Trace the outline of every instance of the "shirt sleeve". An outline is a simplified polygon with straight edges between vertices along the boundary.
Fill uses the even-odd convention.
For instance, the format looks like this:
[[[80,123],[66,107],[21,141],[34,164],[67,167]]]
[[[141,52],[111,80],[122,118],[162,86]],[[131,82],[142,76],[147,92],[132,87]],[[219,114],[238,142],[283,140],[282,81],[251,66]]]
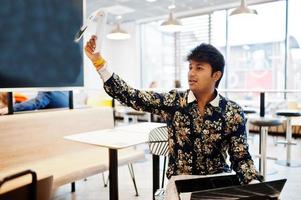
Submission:
[[[235,171],[238,176],[241,183],[247,184],[253,180],[257,180],[258,174],[256,170],[255,166],[248,149],[245,121],[243,110],[238,106],[231,107],[227,112],[227,116],[226,120],[227,124],[225,131],[229,134],[229,150],[228,150],[230,157],[231,164],[231,168]]]
[[[49,104],[50,100],[47,94],[46,94],[42,92],[40,94],[39,92],[36,98],[20,103],[18,103],[13,106],[14,112],[23,111],[33,110],[40,109],[44,108]]]
[[[109,69],[107,65],[103,66],[100,70],[99,68],[98,72],[100,76],[104,83],[105,82],[106,82],[113,74],[110,69]]]
[[[124,81],[117,75],[114,73],[108,80],[104,82],[104,89],[111,97],[116,99],[127,106],[131,107],[136,110],[148,112],[155,114],[160,115],[164,117],[170,112],[174,110],[177,103],[178,94],[175,89],[167,93],[159,93],[151,91],[144,91],[132,88]]]

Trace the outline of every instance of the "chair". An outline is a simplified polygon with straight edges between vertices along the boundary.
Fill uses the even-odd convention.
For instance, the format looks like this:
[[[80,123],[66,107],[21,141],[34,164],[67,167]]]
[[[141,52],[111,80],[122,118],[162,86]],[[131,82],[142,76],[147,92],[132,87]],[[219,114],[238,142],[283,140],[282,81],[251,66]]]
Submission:
[[[28,183],[12,189],[9,188],[2,193],[1,194],[1,189],[0,192],[0,200],[49,200],[51,195],[52,184],[53,180],[53,176],[51,176],[38,180],[37,181],[37,177],[36,173],[30,170],[26,170],[6,177],[1,180],[0,181],[0,190],[3,185],[8,182],[15,182],[19,180],[16,180],[23,176],[30,175],[32,176],[32,180],[31,183]]]
[[[286,160],[281,160],[277,161],[277,164],[290,167],[300,167],[301,165],[299,162],[293,161],[291,159],[291,145],[295,145],[297,144],[292,141],[292,124],[291,122],[293,117],[300,117],[301,115],[301,111],[299,110],[283,110],[275,112],[279,116],[281,116],[286,117],[287,121],[286,128],[286,141],[281,141],[277,143],[284,144],[286,144],[287,150],[286,154],[287,152]]]
[[[126,110],[124,114],[124,122],[128,124],[129,124],[129,118],[132,118],[132,123],[138,123],[138,117],[141,117],[146,115],[148,113],[146,113],[142,111],[137,111],[132,109],[130,110]]]
[[[161,186],[163,189],[164,185],[164,181],[166,166],[166,161],[168,154],[168,131],[166,126],[162,127],[159,127],[152,130],[149,135],[149,143],[148,141],[150,152],[153,154],[159,156],[164,156],[163,172],[162,177],[162,184]]]
[[[260,146],[259,144],[260,161],[259,170],[261,175],[265,178],[266,178],[267,171],[267,167],[266,165],[268,157],[267,154],[267,142],[268,132],[268,128],[272,126],[278,126],[282,124],[282,120],[278,118],[258,117],[254,118],[250,118],[250,123],[256,126],[259,126],[261,131],[260,132]],[[277,158],[273,158],[269,157],[269,159],[275,159]]]

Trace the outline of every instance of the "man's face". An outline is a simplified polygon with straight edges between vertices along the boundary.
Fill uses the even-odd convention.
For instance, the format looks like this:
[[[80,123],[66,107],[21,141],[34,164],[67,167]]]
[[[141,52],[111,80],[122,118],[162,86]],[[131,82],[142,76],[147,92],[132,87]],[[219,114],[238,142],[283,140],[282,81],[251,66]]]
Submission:
[[[188,79],[189,89],[194,92],[202,92],[200,93],[207,92],[211,92],[212,88],[215,88],[215,82],[220,78],[216,77],[218,76],[217,72],[216,72],[212,74],[212,68],[210,64],[206,62],[201,62],[190,60],[189,61],[189,66]]]

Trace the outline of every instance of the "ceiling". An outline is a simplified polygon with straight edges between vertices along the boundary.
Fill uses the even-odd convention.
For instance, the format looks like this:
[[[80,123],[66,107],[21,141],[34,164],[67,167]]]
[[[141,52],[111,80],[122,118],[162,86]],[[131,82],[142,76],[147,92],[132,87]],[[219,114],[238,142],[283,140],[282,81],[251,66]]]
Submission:
[[[122,15],[122,22],[143,21],[154,19],[161,19],[167,15],[168,11],[168,6],[175,2],[176,7],[175,11],[178,16],[187,16],[195,14],[206,13],[216,10],[235,7],[240,4],[240,0],[156,0],[153,2],[148,2],[151,0],[86,0],[87,16],[92,13],[95,9],[102,8],[108,12],[108,23],[113,24],[116,20],[116,16]],[[247,0],[249,5],[258,3],[263,2],[269,2],[274,0]]]

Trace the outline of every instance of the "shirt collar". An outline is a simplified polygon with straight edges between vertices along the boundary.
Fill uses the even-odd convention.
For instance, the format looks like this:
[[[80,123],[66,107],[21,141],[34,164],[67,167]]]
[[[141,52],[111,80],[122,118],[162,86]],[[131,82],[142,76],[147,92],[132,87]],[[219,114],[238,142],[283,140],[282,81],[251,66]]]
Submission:
[[[215,98],[211,101],[209,102],[212,106],[217,107],[219,107],[220,96],[217,90],[215,90],[216,94],[217,94]],[[187,102],[190,103],[196,100],[196,98],[192,91],[190,89],[188,92],[188,97]]]

